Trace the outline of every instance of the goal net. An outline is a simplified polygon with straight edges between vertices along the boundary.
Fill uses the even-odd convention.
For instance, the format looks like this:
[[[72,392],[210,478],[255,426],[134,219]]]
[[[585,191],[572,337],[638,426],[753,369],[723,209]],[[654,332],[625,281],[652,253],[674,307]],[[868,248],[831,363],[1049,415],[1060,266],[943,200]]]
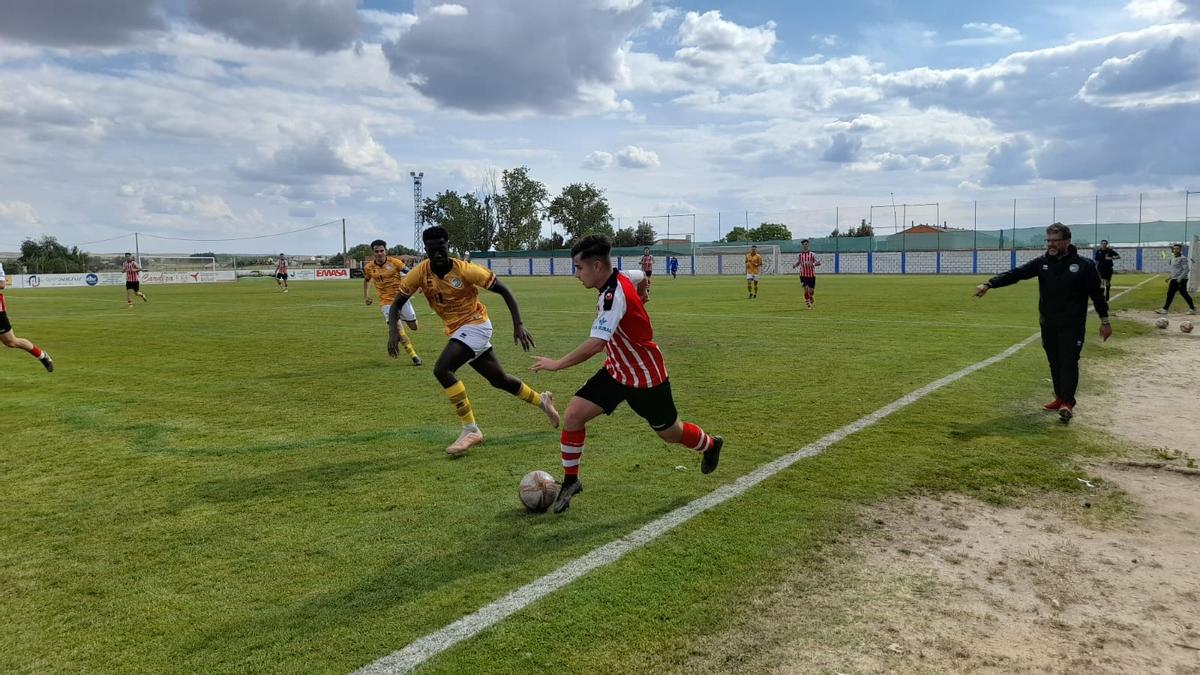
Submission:
[[[142,269],[151,272],[216,272],[217,267],[215,257],[209,256],[178,256],[142,255],[140,263]]]
[[[730,245],[716,245],[696,246],[695,251],[696,274],[745,275],[745,257],[751,250],[751,244],[741,245],[728,244]],[[779,245],[757,244],[757,250],[763,259],[760,275],[771,275],[784,273],[781,267],[781,257]]]

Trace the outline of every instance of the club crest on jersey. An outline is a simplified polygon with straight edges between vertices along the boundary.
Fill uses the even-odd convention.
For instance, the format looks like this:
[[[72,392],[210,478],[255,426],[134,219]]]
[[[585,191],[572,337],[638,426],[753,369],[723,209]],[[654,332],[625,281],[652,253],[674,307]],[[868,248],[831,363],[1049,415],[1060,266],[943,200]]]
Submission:
[[[609,311],[612,307],[614,299],[614,292],[610,290],[605,292],[604,297],[604,309]]]
[[[1073,273],[1077,273],[1079,270],[1079,265],[1074,263],[1069,266],[1069,271]]]
[[[457,277],[450,277],[448,280],[450,285],[455,289],[461,289],[463,286],[462,280]]]

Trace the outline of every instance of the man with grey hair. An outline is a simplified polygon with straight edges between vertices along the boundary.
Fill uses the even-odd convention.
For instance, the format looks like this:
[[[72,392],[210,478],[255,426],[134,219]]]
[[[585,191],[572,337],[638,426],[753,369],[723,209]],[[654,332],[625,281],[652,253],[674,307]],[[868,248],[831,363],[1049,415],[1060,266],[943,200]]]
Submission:
[[[1046,411],[1057,411],[1063,423],[1070,422],[1076,403],[1075,395],[1079,378],[1079,358],[1084,342],[1089,297],[1101,321],[1100,336],[1106,341],[1113,333],[1108,317],[1108,306],[1101,284],[1100,276],[1093,261],[1080,256],[1071,242],[1070,228],[1061,223],[1055,223],[1046,228],[1046,253],[1010,271],[995,276],[976,287],[976,297],[983,297],[990,289],[1006,286],[1037,277],[1039,281],[1039,318],[1042,342],[1050,367],[1055,396],[1054,401],[1043,406]]]

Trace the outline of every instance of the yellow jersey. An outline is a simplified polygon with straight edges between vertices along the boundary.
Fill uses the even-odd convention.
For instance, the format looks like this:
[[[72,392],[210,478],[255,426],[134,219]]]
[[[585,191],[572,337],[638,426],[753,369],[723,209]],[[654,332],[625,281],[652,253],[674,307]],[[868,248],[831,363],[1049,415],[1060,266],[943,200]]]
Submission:
[[[745,257],[745,266],[746,274],[759,274],[763,261],[762,255],[755,253],[748,253]]]
[[[416,265],[400,283],[400,290],[405,294],[411,296],[422,290],[430,307],[444,322],[446,335],[450,335],[463,325],[483,323],[488,320],[487,308],[478,300],[478,288],[490,289],[496,281],[495,274],[483,267],[451,257],[452,268],[441,279],[432,270],[430,260],[426,259]]]
[[[364,278],[374,283],[380,302],[384,304],[391,304],[399,291],[401,282],[404,277],[404,271],[407,267],[403,261],[396,257],[389,256],[383,265],[376,264],[374,259],[369,260],[364,269]]]

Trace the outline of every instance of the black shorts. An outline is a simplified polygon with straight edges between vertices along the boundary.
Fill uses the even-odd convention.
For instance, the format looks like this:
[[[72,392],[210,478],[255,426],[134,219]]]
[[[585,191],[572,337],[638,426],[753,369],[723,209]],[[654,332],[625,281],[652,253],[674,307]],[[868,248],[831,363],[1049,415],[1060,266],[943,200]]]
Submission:
[[[816,277],[812,276],[806,277],[801,275],[800,280],[803,286],[806,286],[815,289],[816,283]]]
[[[277,280],[287,281],[288,279],[288,274],[286,273],[277,273],[276,276]]]
[[[652,276],[653,272],[653,270],[647,270],[643,272],[648,278]]]
[[[1102,280],[1107,281],[1111,281],[1113,277],[1113,270],[1099,270],[1099,275]]]
[[[10,332],[12,328],[11,324],[7,316],[6,312],[0,310],[0,335]]]
[[[134,291],[135,293],[140,291],[140,281],[127,281],[125,285],[126,289]]]
[[[659,431],[669,428],[678,420],[678,414],[673,399],[669,380],[651,388],[634,388],[619,383],[602,367],[574,395],[594,403],[610,415],[624,400],[634,412],[647,421],[654,430]]]

